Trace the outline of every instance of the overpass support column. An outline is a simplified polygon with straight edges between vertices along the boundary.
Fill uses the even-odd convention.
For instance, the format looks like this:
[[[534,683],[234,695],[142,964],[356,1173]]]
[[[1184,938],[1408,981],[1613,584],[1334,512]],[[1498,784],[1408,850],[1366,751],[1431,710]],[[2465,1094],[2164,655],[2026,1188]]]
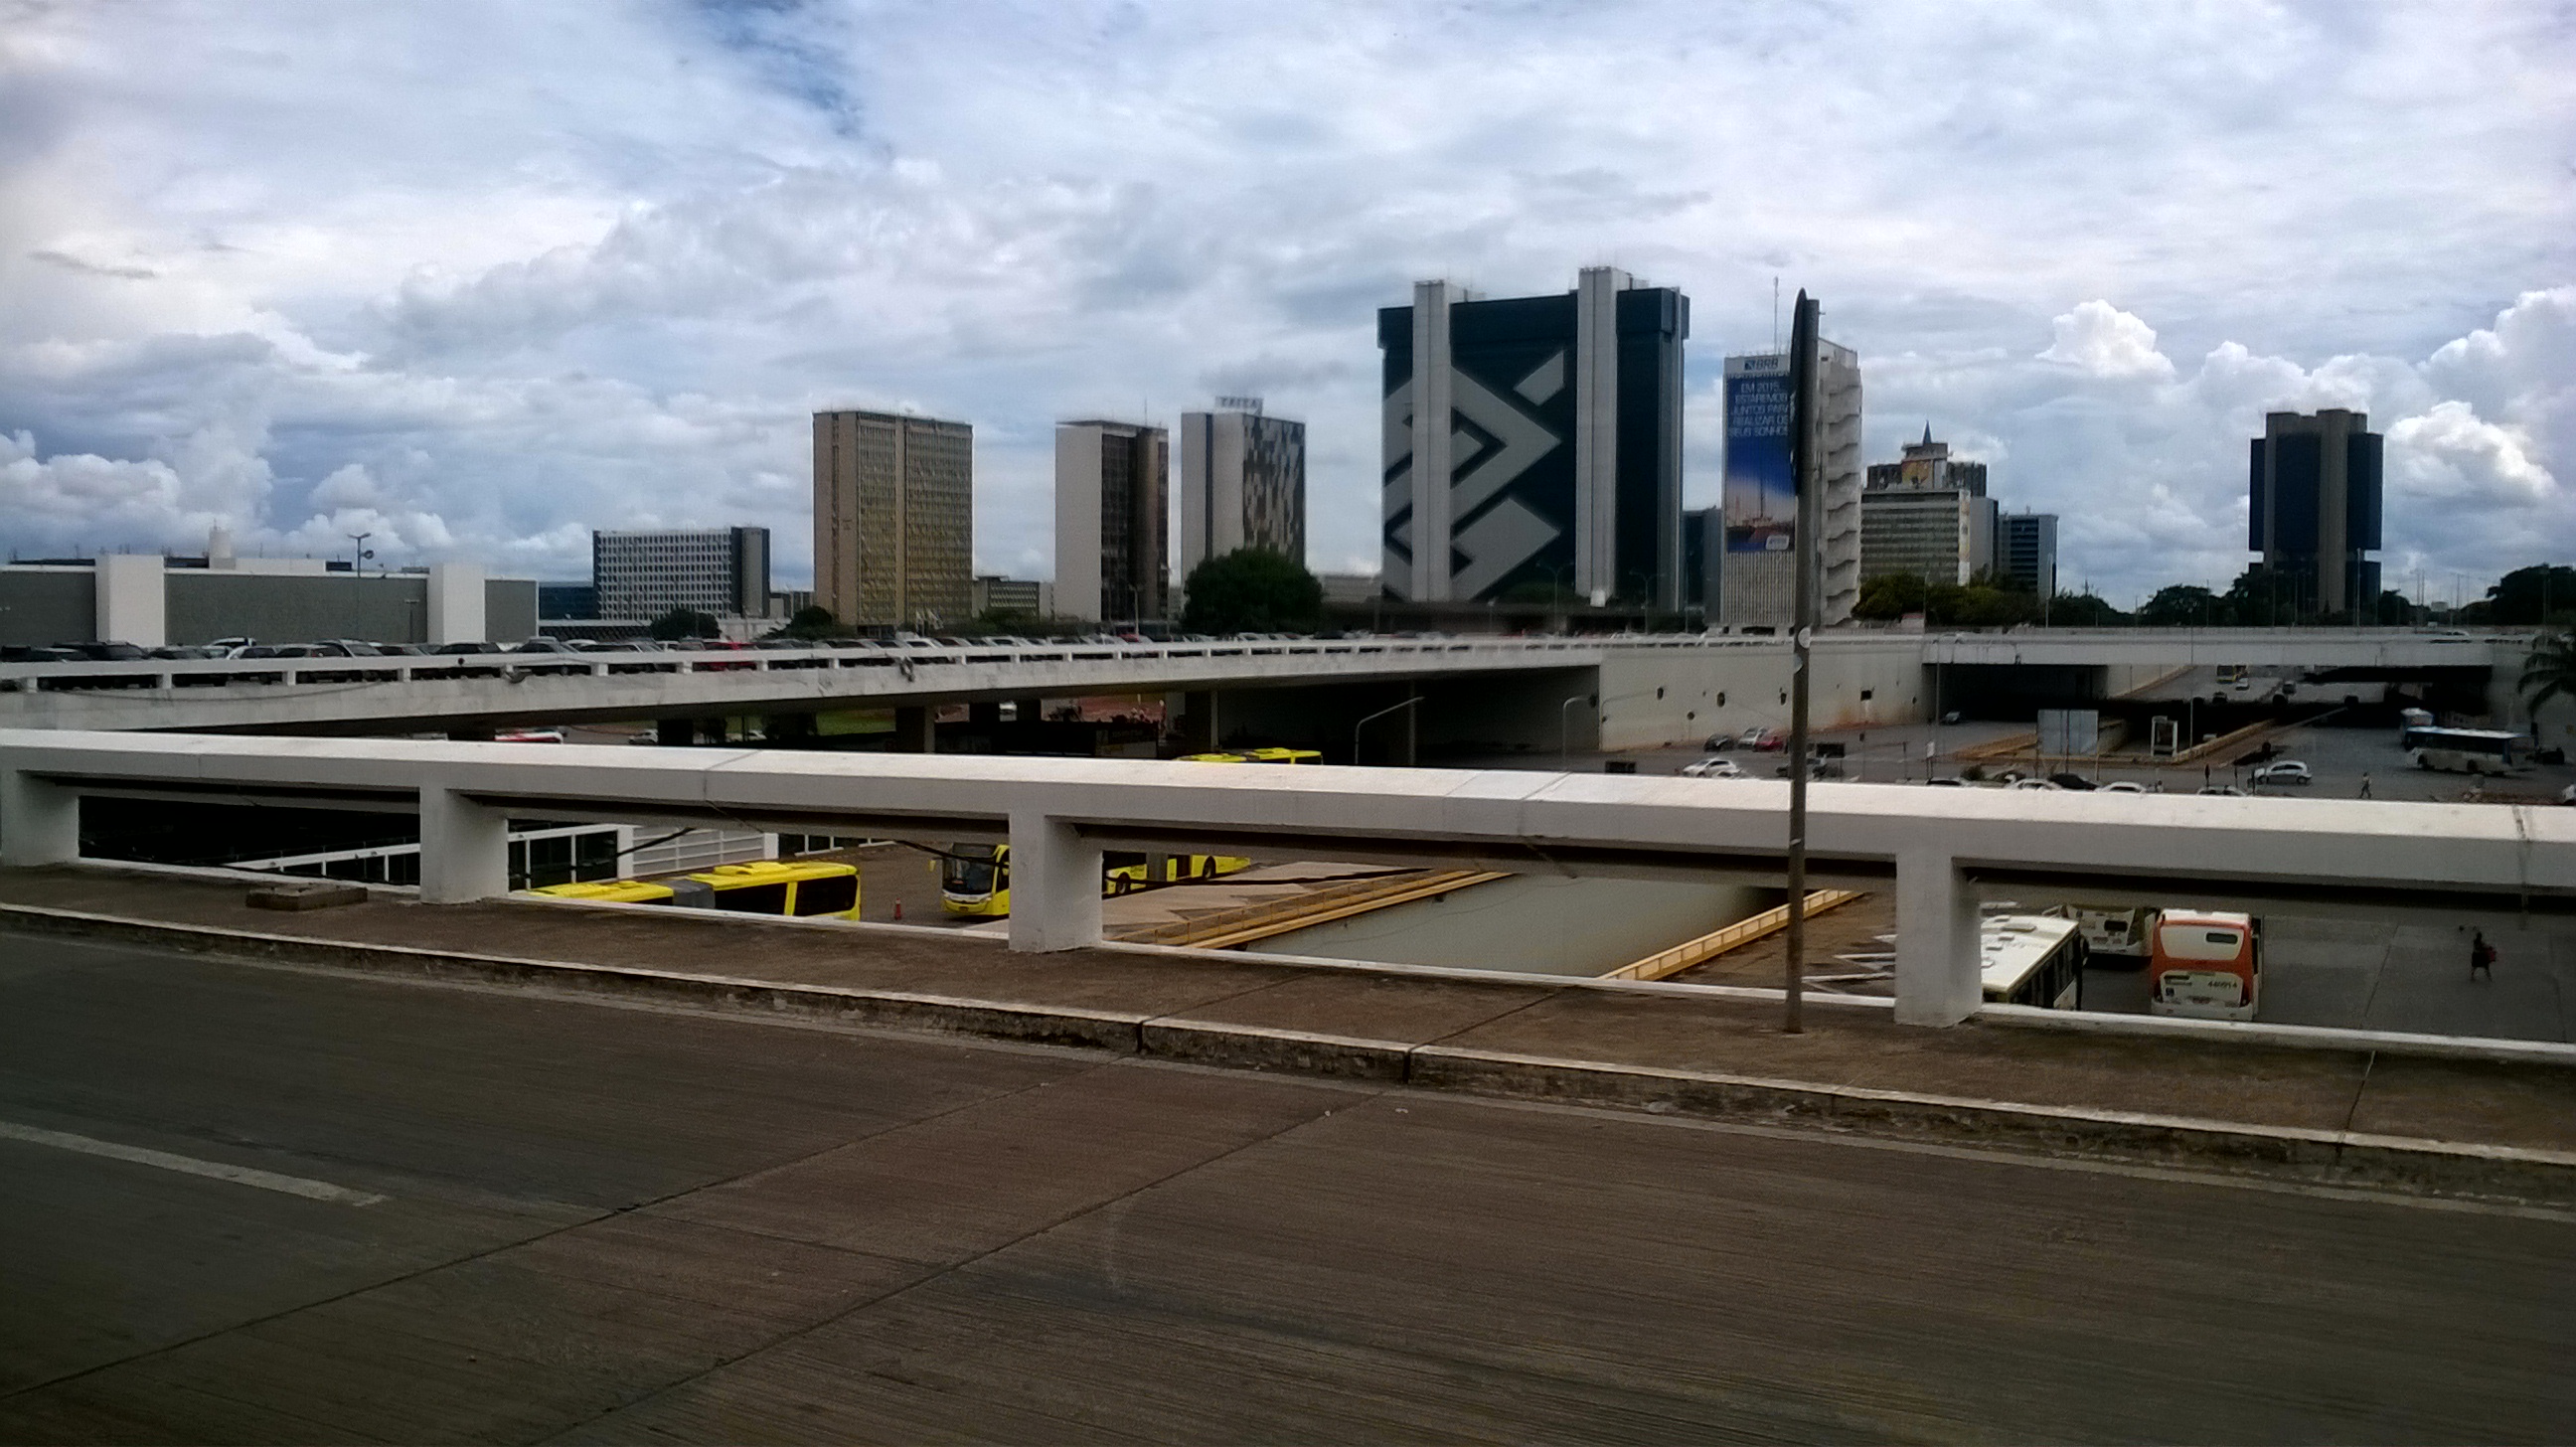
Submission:
[[[1016,719],[1020,724],[1027,725],[1042,722],[1044,718],[1042,698],[1035,696],[1029,696],[1014,701]]]
[[[1901,853],[1897,861],[1896,1020],[1905,1024],[1949,1027],[1970,1018],[1982,1005],[1979,926],[1976,894],[1952,857],[1935,851]]]
[[[893,752],[931,754],[936,752],[935,710],[927,706],[900,706],[895,709],[895,722]]]
[[[1009,945],[1013,951],[1042,952],[1075,949],[1099,943],[1102,933],[1103,852],[1097,844],[1084,840],[1071,823],[1033,812],[1013,814],[1009,821],[1011,910],[1009,918]]]
[[[695,721],[690,719],[666,719],[655,721],[656,743],[661,746],[688,747],[693,745],[696,731]]]
[[[729,720],[721,717],[696,720],[699,742],[715,745],[722,745],[728,742]]]
[[[27,867],[74,862],[79,856],[78,797],[73,791],[41,780],[21,770],[0,768],[0,865]]]
[[[468,903],[509,893],[507,819],[503,813],[474,803],[455,791],[426,784],[420,790],[420,898],[428,904]]]

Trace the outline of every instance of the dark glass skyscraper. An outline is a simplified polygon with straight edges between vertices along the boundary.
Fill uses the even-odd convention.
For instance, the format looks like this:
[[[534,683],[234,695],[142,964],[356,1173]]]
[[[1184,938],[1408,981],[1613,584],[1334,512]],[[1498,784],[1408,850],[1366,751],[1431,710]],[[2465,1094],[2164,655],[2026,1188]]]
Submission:
[[[2366,555],[2382,547],[2382,436],[2369,431],[2366,413],[2324,408],[2313,416],[2281,412],[2266,414],[2266,436],[2250,441],[2249,546],[2292,592],[2287,601],[2295,613],[2336,613],[2376,605],[2380,592],[2380,563]]]
[[[1416,285],[1414,305],[1380,310],[1384,409],[1383,580],[1395,597],[1431,602],[1485,600],[1534,585],[1673,609],[1680,605],[1682,362],[1689,301],[1676,289],[1644,287],[1611,268],[1587,268],[1574,291],[1555,296],[1482,301],[1440,280]]]

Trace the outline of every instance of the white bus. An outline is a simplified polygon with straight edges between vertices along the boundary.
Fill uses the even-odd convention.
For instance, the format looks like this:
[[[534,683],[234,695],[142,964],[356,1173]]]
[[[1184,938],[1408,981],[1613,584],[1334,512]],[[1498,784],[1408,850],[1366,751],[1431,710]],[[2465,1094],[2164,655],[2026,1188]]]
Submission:
[[[1981,921],[1981,983],[1985,1001],[2053,1009],[2078,1009],[2081,995],[2081,977],[2088,951],[2082,930],[2074,920],[2051,916],[2017,914],[1992,916]]]
[[[2522,735],[2510,731],[2412,726],[2402,731],[2401,742],[2416,768],[2478,774],[2503,774],[2518,768],[2520,751],[2527,745]]]

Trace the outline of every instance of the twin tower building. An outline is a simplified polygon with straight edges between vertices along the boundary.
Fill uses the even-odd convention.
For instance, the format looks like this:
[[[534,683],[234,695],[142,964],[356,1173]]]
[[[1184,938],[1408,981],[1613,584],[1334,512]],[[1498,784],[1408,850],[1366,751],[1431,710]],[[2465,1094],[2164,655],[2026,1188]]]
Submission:
[[[1719,507],[1686,513],[1682,506],[1684,347],[1690,328],[1689,298],[1675,288],[1649,286],[1613,267],[1584,268],[1571,293],[1490,301],[1441,280],[1416,285],[1412,305],[1379,312],[1383,373],[1382,586],[1392,597],[1430,603],[1575,599],[1671,612],[1696,606],[1715,623],[1780,626],[1791,617],[1797,512],[1790,462],[1789,358],[1776,352],[1725,359],[1725,498]],[[1860,585],[1861,399],[1857,359],[1848,349],[1821,342],[1823,490],[1820,525],[1825,622],[1848,619]]]
[[[1682,507],[1684,356],[1690,305],[1683,293],[1604,267],[1584,269],[1571,293],[1491,300],[1441,280],[1416,285],[1411,305],[1379,311],[1383,424],[1380,586],[1389,597],[1434,605],[1572,598],[1666,611],[1702,606],[1717,621],[1759,625],[1787,621],[1796,516],[1788,465],[1787,358],[1769,355],[1728,358],[1725,503],[1687,516]],[[1105,620],[1161,619],[1174,613],[1172,555],[1184,580],[1200,561],[1253,545],[1306,561],[1304,424],[1263,414],[1258,398],[1223,398],[1215,410],[1184,414],[1179,437],[1182,495],[1177,538],[1167,537],[1171,438],[1161,427],[1097,418],[1059,425],[1055,459],[1056,616]],[[971,616],[971,428],[962,423],[874,412],[825,412],[814,416],[816,602],[847,622],[922,626]],[[1828,622],[1847,615],[1859,581],[1859,379],[1852,353],[1826,343],[1825,491],[1822,533]]]

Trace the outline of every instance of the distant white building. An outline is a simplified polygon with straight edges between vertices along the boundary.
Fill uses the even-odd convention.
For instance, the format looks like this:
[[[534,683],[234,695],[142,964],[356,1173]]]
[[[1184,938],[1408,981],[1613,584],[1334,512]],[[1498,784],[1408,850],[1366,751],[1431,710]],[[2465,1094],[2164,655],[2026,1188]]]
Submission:
[[[770,607],[769,529],[738,526],[719,530],[595,531],[593,543],[593,585],[598,616],[609,620],[649,620],[676,607],[716,616],[763,617]]]
[[[1218,410],[1184,413],[1181,425],[1181,507],[1180,576],[1184,581],[1201,562],[1247,547],[1263,548],[1305,562],[1305,428],[1302,422],[1263,415],[1259,397],[1221,398]]]

